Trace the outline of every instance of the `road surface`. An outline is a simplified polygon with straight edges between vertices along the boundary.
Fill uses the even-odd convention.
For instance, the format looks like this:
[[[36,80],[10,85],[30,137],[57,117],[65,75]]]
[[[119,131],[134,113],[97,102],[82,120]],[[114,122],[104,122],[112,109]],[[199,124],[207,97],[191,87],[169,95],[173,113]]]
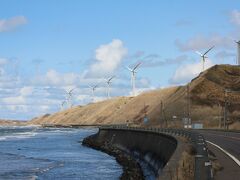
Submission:
[[[222,148],[222,149],[226,151],[231,155],[236,158],[236,160],[240,161],[240,133],[232,132],[215,131],[211,130],[199,130],[198,132],[202,134],[204,136],[205,140],[215,144]],[[220,180],[226,180],[224,179],[231,180],[238,180],[240,176],[240,166],[231,158],[225,153],[221,150],[215,146],[209,143],[208,142],[208,147],[210,151],[214,154],[223,168],[224,169],[220,171],[215,175],[215,179]]]

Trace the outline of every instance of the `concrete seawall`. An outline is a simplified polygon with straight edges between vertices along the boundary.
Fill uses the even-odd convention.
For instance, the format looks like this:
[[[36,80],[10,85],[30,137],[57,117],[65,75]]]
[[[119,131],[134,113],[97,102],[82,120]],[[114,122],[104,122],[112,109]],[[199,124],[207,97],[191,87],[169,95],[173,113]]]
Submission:
[[[124,152],[140,159],[144,161],[151,168],[155,175],[155,178],[159,178],[161,176],[166,178],[169,175],[163,170],[166,165],[172,164],[176,165],[180,158],[182,152],[181,145],[179,147],[179,142],[175,137],[171,136],[165,134],[152,132],[146,132],[139,130],[131,130],[104,128],[100,128],[98,133],[90,137],[92,142],[95,144],[107,145],[109,147],[113,147],[119,149]],[[101,149],[100,147],[96,149]],[[171,162],[168,161],[171,159]],[[86,140],[84,143],[86,144]]]

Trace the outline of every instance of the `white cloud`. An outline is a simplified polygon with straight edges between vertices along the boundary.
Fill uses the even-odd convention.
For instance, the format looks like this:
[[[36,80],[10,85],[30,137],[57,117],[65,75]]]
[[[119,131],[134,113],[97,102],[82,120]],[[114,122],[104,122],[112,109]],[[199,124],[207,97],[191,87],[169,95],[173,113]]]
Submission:
[[[234,26],[232,32],[230,32],[225,35],[220,34],[218,33],[214,33],[206,35],[199,34],[194,36],[189,39],[185,41],[182,41],[178,39],[175,41],[175,45],[177,46],[180,51],[191,51],[195,50],[206,49],[215,44],[216,48],[222,48],[232,50],[233,47],[234,49],[234,40],[236,40],[240,38],[239,34],[240,22],[240,11],[238,10],[234,10],[230,12],[230,23],[231,23],[236,26]]]
[[[178,39],[175,41],[175,45],[177,46],[180,51],[194,51],[202,49],[207,49],[214,45],[214,46],[231,49],[234,46],[233,39],[231,36],[224,36],[217,34],[211,34],[213,35],[205,36],[201,35],[197,35],[191,38],[185,42],[183,42]]]
[[[2,102],[6,105],[24,105],[28,104],[28,102],[27,98],[32,95],[33,91],[33,87],[29,87],[25,86],[19,89],[14,89],[10,90],[12,91],[12,96],[2,98]],[[36,101],[33,102],[36,103]]]
[[[23,96],[16,96],[14,97],[7,97],[2,99],[2,102],[7,105],[21,105],[26,103],[26,98]]]
[[[69,73],[60,73],[53,69],[49,70],[48,70],[45,75],[39,76],[32,78],[31,83],[35,85],[59,86],[67,86],[77,84],[79,84],[79,80],[80,76],[79,74]]]
[[[0,66],[6,65],[8,63],[8,59],[4,58],[0,58]]]
[[[27,19],[23,16],[17,16],[7,19],[0,19],[0,32],[4,32],[13,30],[17,27],[21,25],[23,25],[27,23]]]
[[[122,41],[118,39],[114,39],[113,41],[108,44],[101,45],[100,47],[96,49],[95,53],[95,57],[96,61],[91,65],[89,70],[87,74],[87,76],[93,77],[97,77],[109,75],[113,74],[116,69],[118,68],[121,63],[123,59],[127,54],[127,50],[124,46]]]
[[[8,59],[4,58],[0,58],[0,76],[3,76],[5,72],[5,71],[3,67],[5,65],[8,63]]]
[[[27,96],[32,95],[33,91],[33,87],[22,87],[20,90],[20,92],[21,96],[25,96],[23,97]]]
[[[233,10],[230,14],[230,19],[231,23],[233,23],[235,25],[240,26],[240,11],[236,10]]]
[[[46,79],[45,80],[49,82],[51,84],[55,85],[61,83],[61,79],[60,75],[57,71],[50,69],[52,70],[49,70],[46,74]]]
[[[198,62],[198,63],[187,64],[183,65],[178,68],[177,69],[174,74],[172,78],[170,79],[170,83],[175,84],[182,84],[187,82],[199,75],[200,72],[201,74],[202,68],[202,62]],[[207,59],[205,63],[205,69],[206,69],[214,65],[211,60]]]

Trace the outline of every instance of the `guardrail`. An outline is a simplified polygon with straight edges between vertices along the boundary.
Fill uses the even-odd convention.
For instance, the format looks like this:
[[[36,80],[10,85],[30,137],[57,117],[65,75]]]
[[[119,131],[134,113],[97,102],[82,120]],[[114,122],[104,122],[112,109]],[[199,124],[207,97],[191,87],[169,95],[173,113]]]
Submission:
[[[213,179],[213,175],[211,162],[209,161],[208,154],[208,150],[204,137],[200,134],[196,132],[194,132],[189,129],[173,129],[167,128],[169,129],[155,128],[151,127],[149,128],[131,127],[120,125],[112,126],[102,126],[98,128],[103,129],[116,129],[123,130],[140,131],[158,133],[160,133],[173,136],[178,136],[187,138],[192,145],[195,149],[196,150],[195,161],[195,166],[194,179],[197,180],[209,180]]]

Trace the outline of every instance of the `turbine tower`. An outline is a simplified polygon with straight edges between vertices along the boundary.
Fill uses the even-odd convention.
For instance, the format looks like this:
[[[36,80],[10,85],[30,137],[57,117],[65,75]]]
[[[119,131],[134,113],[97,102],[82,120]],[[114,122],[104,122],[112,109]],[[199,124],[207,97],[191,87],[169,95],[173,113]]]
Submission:
[[[72,101],[73,90],[76,88],[74,88],[68,91],[66,91],[67,95],[67,96],[66,100],[69,107],[71,108],[73,106]]]
[[[106,82],[107,84],[107,96],[109,100],[110,98],[110,86],[112,79],[116,76],[111,76],[113,77],[108,78]]]
[[[91,86],[89,84],[89,87],[92,91],[92,101],[94,101],[94,93],[96,89],[98,86],[99,85]]]
[[[63,102],[62,100],[61,106],[61,110],[65,109],[64,108],[64,106],[66,102],[66,100],[64,100]]]
[[[235,41],[237,45],[237,65],[240,65],[240,39],[239,41]]]
[[[203,72],[205,68],[204,65],[207,57],[208,58],[207,56],[206,56],[208,52],[214,48],[214,46],[213,46],[209,49],[203,54],[198,51],[195,52],[200,55],[202,58],[202,64],[203,70],[202,70]]]
[[[130,69],[132,68],[126,67],[131,73],[131,77],[132,91],[134,97],[135,95],[135,77],[137,72],[136,69],[140,66],[141,62],[139,63],[138,64],[133,67],[135,68]]]

